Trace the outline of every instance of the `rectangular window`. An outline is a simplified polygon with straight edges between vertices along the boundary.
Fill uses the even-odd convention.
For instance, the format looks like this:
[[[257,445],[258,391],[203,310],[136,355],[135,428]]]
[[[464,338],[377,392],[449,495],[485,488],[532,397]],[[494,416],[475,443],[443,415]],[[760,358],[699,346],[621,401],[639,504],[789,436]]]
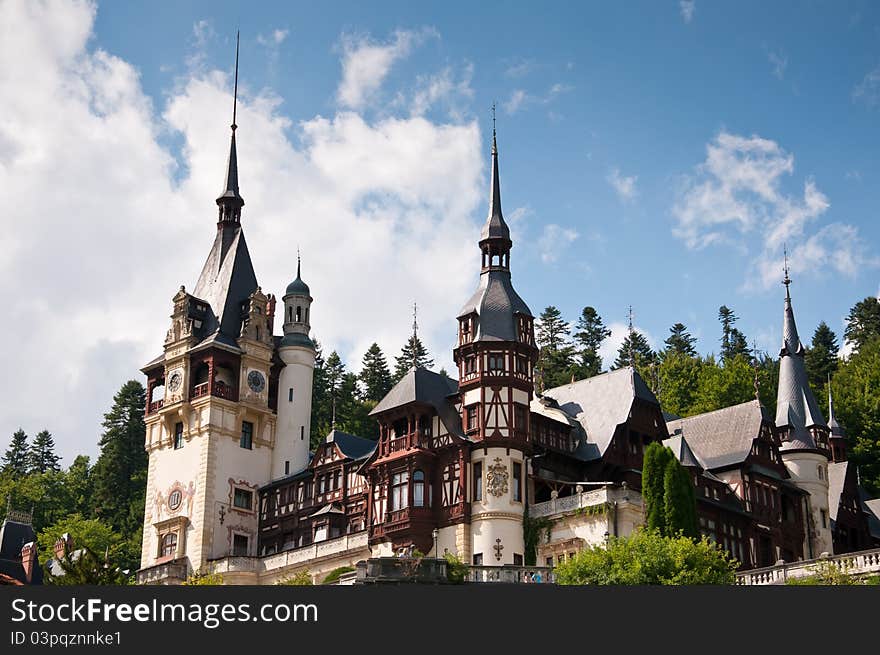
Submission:
[[[551,557],[546,557],[545,560],[545,566],[549,567],[553,567],[553,558]]]
[[[521,356],[516,356],[516,369],[517,373],[524,374],[528,374],[528,362],[526,358]]]
[[[391,499],[391,510],[393,511],[408,508],[408,492],[409,472],[403,472],[401,473],[393,474],[392,478]]]
[[[476,360],[475,356],[471,355],[466,357],[465,362],[465,373],[470,374],[476,372]]]
[[[232,556],[248,556],[248,551],[249,539],[246,535],[234,534],[233,537],[233,549]]]
[[[253,433],[253,423],[243,420],[242,425],[240,443],[240,448],[252,449]]]
[[[478,428],[478,406],[475,405],[467,408],[467,429],[470,430]]]
[[[251,491],[239,488],[234,489],[233,504],[235,507],[248,510],[252,510],[252,503],[253,495]]]
[[[521,430],[525,430],[527,427],[527,415],[525,406],[517,404],[514,407],[514,420],[515,428]]]
[[[174,449],[179,449],[183,447],[183,427],[184,427],[182,422],[175,423],[175,428],[173,445]]]
[[[522,501],[521,489],[522,483],[522,463],[514,462],[512,467],[513,471],[513,480],[512,493],[513,501],[518,502]]]
[[[293,388],[289,388],[289,402],[292,403],[294,398],[294,390]]]
[[[483,558],[482,553],[474,553],[473,556],[473,565],[476,566],[482,566],[483,562]]]
[[[516,554],[516,552],[513,556],[513,564],[516,566],[523,566],[523,556],[520,554]]]
[[[473,465],[473,500],[478,501],[482,500],[482,462],[478,462]]]
[[[488,367],[490,371],[504,371],[505,367],[504,362],[504,354],[490,354],[488,357]]]
[[[289,460],[286,460],[285,463],[285,475],[289,475],[290,469],[290,464]]]
[[[827,528],[827,515],[828,517],[826,510],[822,509],[824,510],[820,510],[821,522],[822,528]]]
[[[304,426],[301,426],[301,441],[305,440],[304,439]]]

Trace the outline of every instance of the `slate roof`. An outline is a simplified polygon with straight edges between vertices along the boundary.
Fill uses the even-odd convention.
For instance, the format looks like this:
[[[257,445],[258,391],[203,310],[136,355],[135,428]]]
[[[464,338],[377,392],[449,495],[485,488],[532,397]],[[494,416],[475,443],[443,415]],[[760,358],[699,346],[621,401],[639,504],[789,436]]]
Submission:
[[[863,500],[863,505],[867,515],[868,521],[869,531],[872,537],[876,540],[880,540],[880,499]]]
[[[850,462],[846,461],[829,463],[827,468],[828,472],[829,496],[829,515],[832,521],[836,521],[842,493],[845,485],[847,475],[849,468]]]
[[[481,231],[481,240],[494,239],[499,239],[510,242],[510,231],[503,217],[501,206],[500,185],[500,179],[499,175],[497,141],[493,130],[492,163],[490,197],[488,218]]]
[[[579,423],[585,434],[573,456],[586,461],[596,460],[604,454],[612,440],[617,426],[627,421],[634,402],[638,399],[660,406],[657,399],[635,370],[630,366],[544,391],[543,396],[554,400],[560,409],[572,417]]]
[[[448,433],[464,437],[461,425],[461,419],[450,397],[458,392],[458,382],[448,377],[423,368],[412,368],[404,376],[379,402],[369,415],[374,416],[383,412],[415,402],[426,404],[434,408]]]
[[[765,409],[756,399],[742,404],[694,416],[666,422],[669,434],[684,436],[693,453],[707,470],[742,463],[750,453],[753,440],[759,436],[762,422],[772,422]]]
[[[670,448],[678,461],[685,467],[694,467],[702,470],[704,467],[693,452],[684,437],[680,435],[676,435],[662,441],[663,445]]]
[[[325,439],[325,443],[335,443],[343,454],[345,456],[353,460],[365,459],[371,455],[376,448],[377,442],[373,440],[353,435],[334,429],[329,433]]]
[[[837,420],[834,412],[832,392],[829,383],[829,411],[827,424],[830,430],[831,436],[836,437],[845,438],[846,436],[845,432]]]
[[[531,311],[512,287],[510,271],[494,269],[481,273],[479,286],[472,296],[463,306],[457,315],[460,318],[476,312],[477,318],[473,341],[517,341],[516,312],[532,318]]]
[[[31,524],[8,520],[4,520],[0,530],[0,573],[24,583],[26,579],[24,570],[22,566],[21,553],[22,548],[25,544],[36,541],[36,535]],[[43,584],[43,571],[37,560],[34,565],[34,569],[31,584]]]
[[[808,383],[804,360],[804,348],[799,338],[797,330],[787,283],[784,308],[783,341],[780,356],[776,419],[777,427],[788,427],[787,436],[783,436],[782,450],[815,450],[817,446],[808,428],[815,426],[828,427]]]

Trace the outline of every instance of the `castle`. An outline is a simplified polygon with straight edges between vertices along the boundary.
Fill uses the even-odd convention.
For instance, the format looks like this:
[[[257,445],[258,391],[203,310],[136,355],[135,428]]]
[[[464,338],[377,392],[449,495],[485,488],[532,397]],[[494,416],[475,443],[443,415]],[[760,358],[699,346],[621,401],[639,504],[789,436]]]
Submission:
[[[422,368],[410,370],[371,412],[380,427],[377,441],[333,430],[313,453],[309,449],[312,385],[316,351],[310,336],[311,291],[302,278],[300,265],[281,299],[282,335],[274,334],[276,299],[258,286],[242,228],[235,117],[213,244],[192,294],[182,287],[175,296],[163,353],[141,369],[147,378],[146,447],[149,457],[140,583],[180,583],[195,571],[221,572],[226,583],[272,584],[305,569],[317,581],[334,569],[411,546],[436,557],[451,552],[471,565],[476,579],[498,568],[529,566],[523,516],[548,519],[551,529],[537,540],[537,566],[550,567],[588,545],[631,532],[645,521],[640,491],[642,458],[646,445],[658,441],[670,446],[695,483],[700,529],[735,556],[745,569],[870,548],[880,543],[877,517],[860,495],[855,468],[847,460],[847,438],[835,418],[830,397],[827,421],[809,386],[786,273],[780,374],[775,418],[757,400],[685,419],[664,414],[654,394],[632,367],[536,393],[534,315],[511,283],[511,235],[502,213],[497,143],[493,129],[488,217],[474,252],[482,264],[477,288],[458,313],[457,380]]]

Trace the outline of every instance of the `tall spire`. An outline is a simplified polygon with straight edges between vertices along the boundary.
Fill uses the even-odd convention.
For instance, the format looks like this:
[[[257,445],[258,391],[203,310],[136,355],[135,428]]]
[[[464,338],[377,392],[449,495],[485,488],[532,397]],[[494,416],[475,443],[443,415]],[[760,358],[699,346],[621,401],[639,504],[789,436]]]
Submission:
[[[508,244],[502,249],[509,252],[510,242],[510,234],[509,229],[503,217],[501,205],[500,183],[497,141],[495,123],[495,105],[492,104],[492,117],[493,123],[491,157],[491,180],[488,217],[481,234],[481,243],[491,239]]]
[[[805,350],[798,335],[789,288],[791,282],[786,252],[783,283],[787,289],[784,304],[783,333],[783,341],[780,353],[779,376],[777,395],[776,426],[784,429],[782,450],[813,450],[824,446],[817,444],[813,434],[815,428],[827,429],[827,425],[809,385],[804,360]]]
[[[241,209],[245,203],[239,192],[236,140],[237,91],[238,81],[239,51],[239,34],[237,31],[236,40],[236,51],[234,81],[233,116],[231,126],[231,141],[226,173],[224,183],[224,190],[216,200],[219,210],[219,225],[232,223],[237,225],[240,221]]]

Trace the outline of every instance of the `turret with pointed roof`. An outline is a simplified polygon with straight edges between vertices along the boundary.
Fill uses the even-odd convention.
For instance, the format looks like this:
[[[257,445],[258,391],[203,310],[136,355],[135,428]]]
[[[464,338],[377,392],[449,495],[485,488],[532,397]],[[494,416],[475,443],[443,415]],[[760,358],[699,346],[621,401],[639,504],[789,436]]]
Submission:
[[[833,462],[839,462],[846,461],[847,457],[847,440],[845,432],[835,417],[830,376],[827,384],[829,388],[828,395],[829,412],[828,419],[828,427],[830,432],[829,439]]]
[[[798,335],[791,299],[789,287],[791,283],[786,265],[783,283],[786,288],[783,328],[783,343],[780,352],[779,377],[777,397],[776,426],[782,430],[782,451],[801,450],[820,450],[826,447],[824,440],[828,427],[809,385],[804,360],[804,348]]]

